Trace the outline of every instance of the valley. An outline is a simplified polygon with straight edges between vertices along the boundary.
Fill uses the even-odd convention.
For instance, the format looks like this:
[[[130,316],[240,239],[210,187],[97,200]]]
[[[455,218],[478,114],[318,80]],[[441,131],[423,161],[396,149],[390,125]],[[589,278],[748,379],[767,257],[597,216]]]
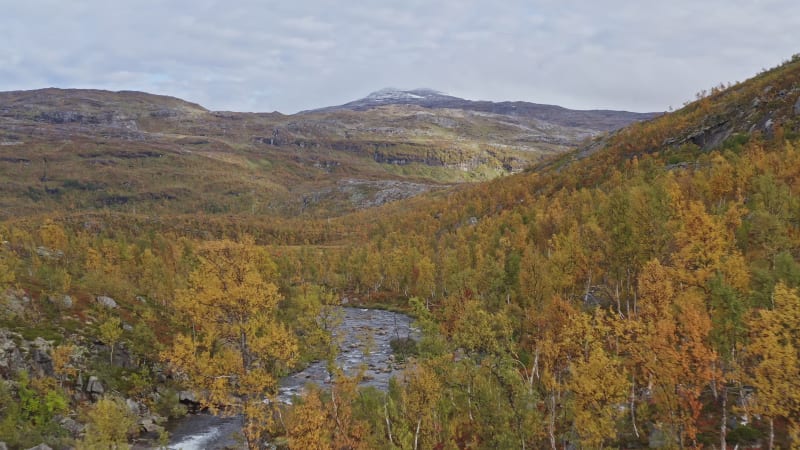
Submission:
[[[796,56],[741,83],[717,86],[674,112],[658,115],[570,110],[521,102],[470,102],[433,91],[387,89],[343,105],[293,114],[215,112],[178,99],[131,92],[48,90],[0,93],[0,313],[0,442],[25,450],[43,442],[54,448],[123,448],[139,439],[168,444],[167,422],[198,410],[239,418],[246,448],[664,448],[790,448],[798,444],[800,415],[797,380],[800,338],[800,59]],[[360,358],[361,343],[338,340],[335,330],[344,315],[373,314],[385,319],[374,339],[365,327],[354,330],[375,356],[405,363],[390,367]],[[276,400],[289,379],[296,389],[306,369],[327,377],[320,386],[309,385],[288,404]],[[407,317],[416,332],[392,337],[386,321]]]

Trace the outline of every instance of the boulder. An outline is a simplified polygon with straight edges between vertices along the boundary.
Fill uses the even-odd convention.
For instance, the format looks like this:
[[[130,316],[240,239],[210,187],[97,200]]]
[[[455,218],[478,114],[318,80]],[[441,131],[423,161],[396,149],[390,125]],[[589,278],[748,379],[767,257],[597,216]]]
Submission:
[[[140,404],[136,401],[130,398],[126,398],[125,402],[130,411],[137,416],[142,414],[142,409]]]
[[[0,450],[8,450],[8,448],[5,442],[0,442]]]
[[[50,376],[54,376],[53,361],[51,355],[52,343],[38,336],[32,343],[30,351],[33,365],[37,372]]]
[[[85,425],[81,424],[69,417],[65,417],[59,421],[62,428],[68,431],[72,437],[76,438],[82,434],[85,429]]]
[[[142,431],[146,433],[150,433],[159,434],[164,431],[164,427],[157,424],[157,420],[152,417],[146,417],[139,420],[138,424]]]
[[[113,364],[116,366],[122,367],[126,369],[134,369],[138,368],[136,359],[132,356],[130,350],[125,343],[120,343],[117,347],[114,354],[114,359]]]
[[[178,397],[179,402],[184,403],[189,403],[194,404],[198,403],[197,398],[194,392],[184,390],[179,392]]]
[[[104,387],[101,381],[95,376],[90,376],[88,381],[86,387],[85,391],[90,394],[98,395],[102,395],[105,391]]]
[[[798,98],[794,105],[794,114],[796,115],[800,115],[800,97],[798,97]]]
[[[7,314],[13,317],[24,317],[30,308],[31,300],[29,296],[22,290],[16,290],[10,289],[4,294],[0,293],[0,308],[4,308]]]
[[[62,308],[67,309],[73,308],[72,307],[74,303],[72,297],[68,295],[64,295],[61,299],[61,300],[60,304]]]
[[[28,450],[53,450],[51,447],[43,443],[40,444],[34,447],[27,449]]]
[[[113,298],[106,296],[97,296],[95,299],[97,303],[105,307],[110,309],[114,309],[118,308],[118,306],[116,302]]]
[[[73,300],[71,296],[67,295],[62,296],[48,295],[48,301],[52,304],[61,309],[68,309],[72,308],[73,304]]]

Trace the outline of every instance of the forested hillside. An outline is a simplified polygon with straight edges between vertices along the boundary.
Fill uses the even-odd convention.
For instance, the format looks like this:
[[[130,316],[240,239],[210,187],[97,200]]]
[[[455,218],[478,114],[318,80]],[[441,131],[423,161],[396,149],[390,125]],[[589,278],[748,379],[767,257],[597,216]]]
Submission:
[[[11,218],[0,224],[0,281],[4,292],[0,344],[0,439],[19,449],[44,441],[62,447],[106,448],[144,432],[159,434],[161,417],[181,415],[191,405],[245,414],[245,439],[252,449],[271,444],[283,448],[790,448],[800,443],[800,63],[796,58],[740,84],[716,87],[676,112],[618,131],[521,173],[474,185],[462,185],[324,220],[224,215],[153,214],[112,209]],[[357,389],[358,380],[332,367],[330,384],[309,390],[290,405],[262,401],[275,396],[277,378],[314,359],[331,359],[330,320],[344,297],[350,304],[406,310],[417,318],[423,337],[398,349],[409,361],[406,372],[385,391]]]

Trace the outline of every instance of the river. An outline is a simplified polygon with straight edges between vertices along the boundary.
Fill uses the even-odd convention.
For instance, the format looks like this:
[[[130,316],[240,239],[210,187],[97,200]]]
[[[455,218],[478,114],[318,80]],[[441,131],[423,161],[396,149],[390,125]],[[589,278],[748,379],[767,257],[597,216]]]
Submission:
[[[342,322],[333,333],[340,344],[340,352],[335,362],[349,375],[354,375],[362,365],[366,365],[366,371],[361,385],[386,390],[391,377],[397,375],[402,368],[393,361],[390,341],[395,338],[419,337],[419,332],[412,327],[410,318],[403,314],[379,310],[342,307]],[[170,440],[168,448],[177,450],[214,449],[237,448],[241,447],[240,431],[242,422],[240,417],[220,417],[207,414],[190,414],[170,426]],[[293,397],[302,393],[304,386],[310,382],[323,386],[328,382],[328,373],[325,361],[319,361],[311,364],[303,370],[280,380],[279,399],[286,403],[291,403]],[[368,348],[369,352],[366,356],[363,351]]]

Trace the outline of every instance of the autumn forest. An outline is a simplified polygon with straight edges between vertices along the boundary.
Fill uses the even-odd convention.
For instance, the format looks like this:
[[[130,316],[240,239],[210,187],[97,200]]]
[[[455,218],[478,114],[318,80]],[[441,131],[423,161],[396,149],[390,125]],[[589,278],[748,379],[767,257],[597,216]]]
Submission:
[[[583,448],[797,448],[800,444],[800,61],[797,57],[742,83],[711,88],[677,111],[596,136],[569,151],[550,155],[520,172],[486,181],[443,185],[422,194],[378,206],[335,213],[333,207],[312,214],[227,208],[194,214],[164,206],[135,210],[130,203],[97,207],[74,200],[92,189],[76,189],[69,199],[80,207],[37,211],[38,196],[56,195],[46,186],[5,206],[32,213],[5,216],[0,231],[0,439],[11,448],[28,448],[43,442],[55,448],[125,448],[145,438],[153,448],[168,442],[164,426],[143,421],[142,407],[165,420],[202,410],[243,416],[242,441],[248,448],[332,449]],[[363,373],[347,374],[334,364],[337,347],[332,330],[344,301],[350,307],[389,309],[412,316],[421,337],[396,344],[397,357],[405,360],[405,370],[384,390],[359,387]],[[317,360],[329,361],[330,381],[322,386],[310,385],[289,404],[275,400],[279,379]],[[0,165],[18,164],[7,155],[24,148],[6,146]],[[35,163],[41,142],[23,156]],[[103,384],[102,390],[86,389],[90,378]],[[0,172],[9,187],[13,167]]]

